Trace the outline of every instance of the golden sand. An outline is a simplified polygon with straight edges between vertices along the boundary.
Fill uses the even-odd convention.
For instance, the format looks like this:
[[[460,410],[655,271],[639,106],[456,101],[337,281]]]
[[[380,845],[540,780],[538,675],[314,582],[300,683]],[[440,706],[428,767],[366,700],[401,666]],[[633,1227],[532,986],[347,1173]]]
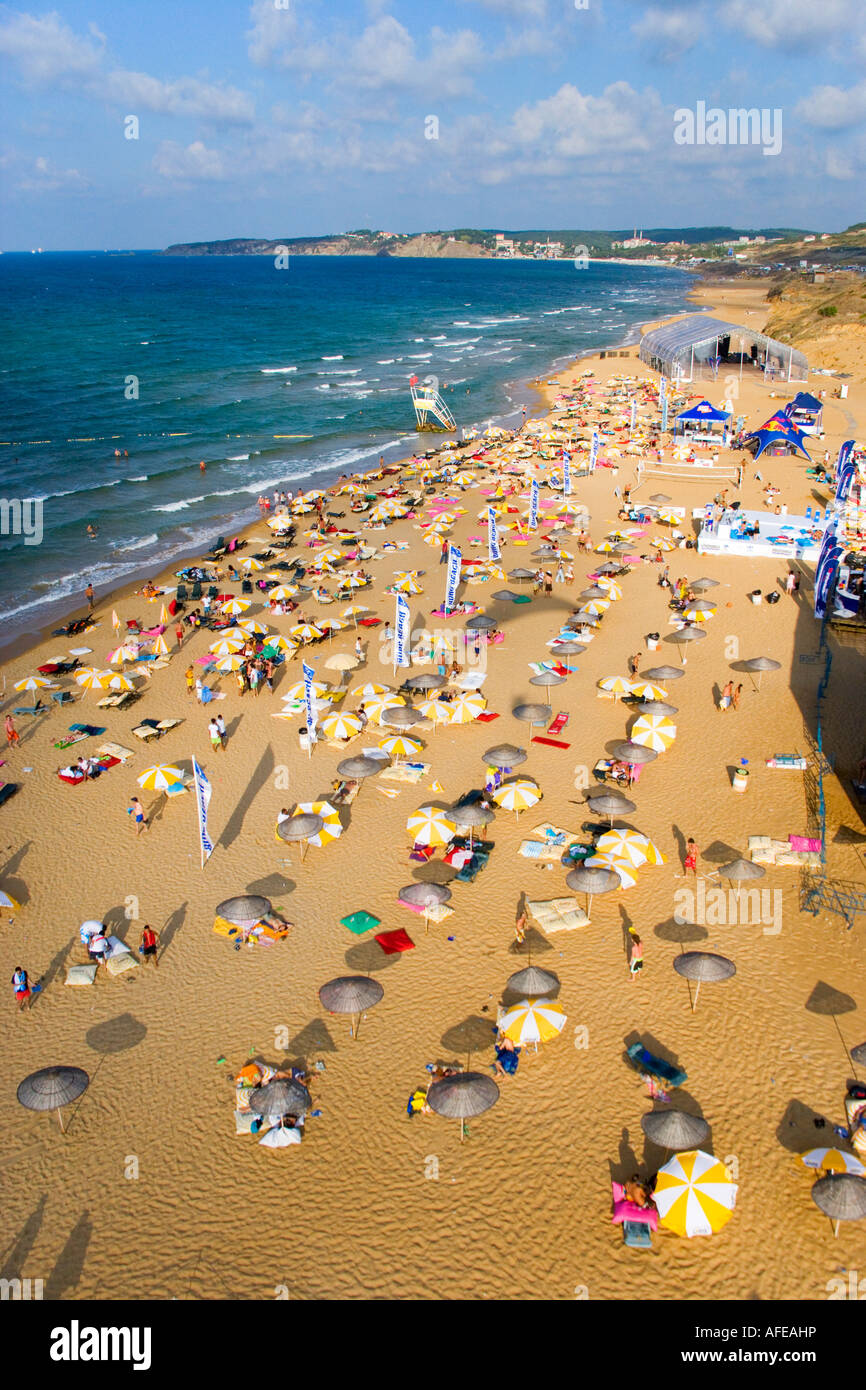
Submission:
[[[507,976],[525,962],[512,936],[518,899],[565,896],[564,871],[518,858],[518,844],[542,820],[580,831],[587,770],[626,729],[627,709],[596,698],[596,682],[642,649],[642,667],[679,661],[676,646],[648,655],[643,634],[672,631],[656,565],[636,566],[568,683],[552,690],[553,709],[568,711],[567,750],[533,744],[510,710],[544,695],[527,679],[600,556],[577,555],[574,584],[522,606],[491,605],[497,582],[465,591],[501,619],[505,643],[490,648],[484,695],[500,719],[425,734],[430,774],[419,787],[373,780],[346,813],[343,838],[305,856],[273,839],[278,809],[328,793],[342,753],[322,744],[309,760],[298,748],[297,722],[272,719],[281,694],[240,697],[226,678],[227,753],[211,753],[205,711],[186,697],[183,669],[213,638],[198,632],[130,712],[97,711],[94,693],[23,731],[3,771],[24,788],[3,811],[0,884],[25,902],[0,935],[4,979],[19,962],[46,985],[31,1013],[16,1017],[8,992],[0,1157],[11,1252],[3,1272],[43,1278],[48,1298],[323,1298],[820,1299],[839,1268],[866,1268],[866,1226],[843,1225],[838,1238],[811,1202],[798,1152],[832,1142],[851,1068],[845,1049],[866,1037],[863,918],[851,932],[839,916],[798,912],[798,869],[770,867],[760,886],[782,891],[782,931],[742,925],[679,928],[672,922],[685,836],[698,840],[704,875],[745,851],[749,834],[805,834],[809,825],[803,774],[765,768],[774,752],[804,751],[815,708],[818,630],[806,581],[799,600],[753,606],[747,592],[777,587],[784,561],[700,558],[695,551],[673,551],[670,573],[716,577],[718,612],[668,696],[677,707],[678,741],[642,774],[630,822],[661,846],[667,865],[640,870],[637,887],[593,901],[590,927],[534,940],[533,960],[559,976],[566,1029],[501,1082],[501,1098],[460,1143],[456,1121],[405,1113],[427,1063],[456,1058],[488,1071],[496,1010]],[[664,1156],[645,1143],[639,1120],[652,1104],[623,1050],[638,1038],[689,1072],[674,1100],[709,1120],[709,1148],[733,1169],[740,1188],[734,1219],[711,1240],[655,1236],[655,1259],[627,1249],[610,1218],[610,1179],[656,1170]],[[491,830],[496,850],[474,885],[453,883],[453,916],[429,932],[396,901],[400,887],[430,872],[408,861],[407,816],[428,799],[452,800],[483,782],[482,750],[502,740],[523,744],[545,799],[518,818],[500,811]],[[864,884],[860,821],[844,787],[863,750],[863,647],[835,639],[827,721],[838,779],[827,780],[830,873]],[[317,1109],[300,1148],[275,1154],[234,1133],[232,1077],[250,1056],[325,1062],[311,1082]],[[136,838],[125,808],[142,768],[196,755],[213,783],[210,826],[218,848],[202,871],[192,796],[158,807],[148,834]],[[144,920],[163,933],[161,968],[99,978],[94,989],[64,989],[65,964],[84,958],[77,925],[90,916],[110,921],[135,947]],[[266,893],[296,925],[287,942],[238,952],[211,931],[216,903],[243,890]],[[55,741],[74,720],[105,723],[108,738],[135,749],[134,761],[80,787],[60,784]],[[396,569],[424,568],[424,593],[410,603],[416,629],[443,598],[445,569],[408,520],[371,539],[406,538],[411,548],[374,562],[373,610],[392,620],[394,602],[381,594]],[[52,1118],[19,1108],[14,1089],[24,1074],[58,1061],[85,1067],[92,1081],[63,1139]],[[332,976],[371,971],[386,991],[352,1042],[347,1020],[326,1015],[316,990]],[[766,653],[782,663],[734,712],[718,713],[713,692],[729,678],[728,638],[744,657]],[[672,962],[685,943],[731,956],[738,972],[728,983],[703,988],[696,1012]],[[578,482],[595,542],[618,521],[612,489],[631,480],[626,467]],[[415,938],[415,951],[386,958],[372,940],[350,936],[338,919],[361,907]],[[160,608],[125,592],[97,604],[98,630],[82,640],[100,665],[112,644],[111,609],[150,625]],[[827,398],[824,422],[831,456],[866,418],[862,377],[842,404]],[[795,515],[817,499],[801,462],[777,458],[762,468]],[[757,290],[706,291],[721,314],[758,326],[767,310]],[[564,386],[586,369],[653,377],[633,356],[580,363],[558,375]],[[8,663],[7,688],[65,646],[54,637]],[[138,744],[129,731],[142,715],[185,720],[156,745]],[[647,482],[687,508],[709,501],[710,484]],[[746,382],[737,409],[757,424],[773,409],[767,388]],[[485,529],[474,519],[485,497],[474,487],[453,533],[458,542]],[[358,679],[392,683],[373,631]],[[643,975],[632,981],[626,962],[627,926],[637,926],[646,950]],[[352,629],[310,654],[320,677],[326,655],[354,648]],[[750,788],[744,797],[731,791],[731,768],[749,758]],[[760,489],[748,468],[743,504],[760,506]],[[531,563],[509,539],[505,567]]]

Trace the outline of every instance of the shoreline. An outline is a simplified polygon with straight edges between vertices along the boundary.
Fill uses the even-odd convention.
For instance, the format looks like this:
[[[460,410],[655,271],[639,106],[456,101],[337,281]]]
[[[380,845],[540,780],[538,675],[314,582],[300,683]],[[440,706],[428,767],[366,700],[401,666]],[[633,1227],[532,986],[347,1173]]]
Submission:
[[[135,568],[119,583],[112,581],[103,589],[94,585],[96,606],[121,603],[132,597],[148,578],[161,586],[167,580],[175,581],[175,566],[179,569],[201,558],[202,548],[180,543],[176,550]],[[0,629],[0,664],[13,660],[49,640],[54,630],[54,624],[62,625],[87,612],[82,589],[82,600],[74,602],[71,594],[45,602],[45,609],[53,610],[42,624],[24,627],[6,637]],[[544,377],[519,378],[515,390],[527,395],[527,418],[531,418],[536,409],[547,408],[544,380],[551,375],[576,369],[577,364],[589,358],[635,346],[652,323],[637,320],[624,327],[624,335],[619,342],[582,351],[576,357],[552,362]],[[255,527],[264,524],[264,516],[253,514],[256,509],[254,505],[249,513],[243,512],[214,523],[214,538],[219,526],[247,541]],[[341,478],[358,476],[354,472],[346,475],[324,468],[316,471],[316,485],[326,491],[337,484]],[[385,467],[406,466],[411,462],[412,455],[388,459],[388,448],[382,448]],[[521,412],[519,406],[492,417],[492,423],[500,425]],[[283,488],[294,487],[296,479],[286,477],[279,486]],[[696,288],[693,284],[684,294],[689,299]],[[430,431],[432,438],[440,439],[440,433]],[[452,437],[442,432],[443,441]],[[481,428],[476,424],[464,428]],[[671,318],[686,316],[678,313]]]

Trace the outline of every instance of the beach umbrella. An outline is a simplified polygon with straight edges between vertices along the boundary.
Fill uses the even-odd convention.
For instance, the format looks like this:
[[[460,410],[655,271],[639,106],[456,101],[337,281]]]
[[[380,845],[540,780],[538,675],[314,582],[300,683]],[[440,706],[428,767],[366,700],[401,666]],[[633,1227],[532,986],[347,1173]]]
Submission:
[[[615,550],[615,543],[608,540],[604,540],[594,547],[596,553],[609,553]]]
[[[432,698],[421,701],[418,708],[434,725],[451,723],[451,711],[452,707],[450,703]]]
[[[292,1126],[286,1126],[280,1123],[267,1131],[258,1141],[259,1145],[273,1149],[282,1149],[302,1143],[300,1128]]]
[[[693,627],[685,627],[669,635],[667,640],[674,643],[683,645],[682,664],[685,665],[687,660],[685,653],[685,644],[696,641],[703,640],[707,635],[704,630]]]
[[[343,609],[341,616],[346,619],[352,618],[354,627],[357,628],[357,619],[360,614],[369,613],[369,609],[366,605],[352,604]]]
[[[811,1190],[812,1199],[822,1212],[834,1222],[834,1235],[838,1237],[838,1232],[841,1221],[849,1221],[860,1220],[866,1217],[866,1178],[849,1173],[839,1174],[834,1173],[820,1178],[816,1181]]]
[[[659,752],[665,752],[676,739],[677,727],[666,715],[642,714],[634,722],[629,736],[632,741]]]
[[[609,853],[619,858],[627,860],[637,867],[643,864],[663,865],[666,861],[660,850],[644,835],[634,830],[622,828],[611,829],[599,837],[596,843],[597,850],[603,853]]]
[[[65,1132],[61,1109],[71,1103],[85,1092],[89,1084],[89,1076],[83,1069],[72,1066],[56,1065],[41,1069],[27,1076],[19,1085],[16,1092],[19,1103],[26,1108],[35,1111],[56,1110],[61,1130]]]
[[[265,568],[263,562],[253,557],[247,557],[241,561],[241,568],[248,573],[255,571],[260,571]]]
[[[245,658],[236,653],[219,658],[216,664],[216,669],[223,672],[235,671],[240,669],[245,664]]]
[[[449,818],[458,829],[469,829],[469,848],[473,848],[473,831],[490,823],[494,818],[494,813],[483,806],[478,802],[472,802],[452,807],[448,813]]]
[[[800,1160],[805,1167],[825,1173],[847,1173],[862,1177],[866,1175],[866,1168],[860,1160],[854,1154],[834,1148],[823,1147],[811,1150],[801,1155]]]
[[[15,683],[13,687],[15,691],[33,691],[46,688],[53,688],[55,683],[41,676],[30,676]],[[80,684],[86,684],[85,678],[91,674],[111,674],[95,672],[95,668],[85,668],[76,673],[76,681]]]
[[[466,630],[471,631],[487,631],[494,630],[497,625],[493,619],[483,614],[471,617],[466,621],[465,626]]]
[[[269,629],[266,625],[255,619],[242,618],[239,621],[238,627],[248,636],[253,635],[264,635],[268,633]]]
[[[381,724],[383,715],[387,712],[405,706],[405,701],[403,697],[395,693],[390,694],[364,697],[360,702],[369,721]]]
[[[115,674],[110,677],[108,684],[109,688],[113,690],[127,691],[131,691],[135,689],[134,681],[131,677],[121,674]]]
[[[305,690],[303,680],[293,684],[288,690],[283,693],[281,698],[285,701],[299,701],[305,699]],[[321,699],[330,692],[330,688],[323,682],[312,680],[311,685],[311,696],[315,699]]]
[[[615,791],[600,791],[597,795],[588,796],[587,803],[594,814],[607,816],[612,827],[614,817],[629,814],[636,809],[636,804]]]
[[[582,600],[588,600],[607,597],[608,589],[599,585],[595,584],[586,588],[579,593],[577,597]]]
[[[87,668],[83,671],[77,672],[75,676],[76,683],[86,689],[94,689],[101,690],[106,688],[113,674],[110,670],[98,670],[94,668]]]
[[[233,597],[220,605],[220,611],[231,616],[239,615],[247,611],[251,606],[250,601],[244,599]]]
[[[659,1147],[673,1151],[681,1151],[696,1148],[708,1138],[711,1129],[704,1119],[676,1109],[650,1112],[641,1116],[641,1126],[646,1136]]]
[[[619,886],[623,889],[635,886],[637,881],[637,871],[631,859],[606,851],[601,851],[586,858],[583,862],[587,869],[599,868],[613,872],[619,877]]]
[[[161,656],[170,655],[170,650],[165,638],[162,634],[158,634],[151,642],[151,650],[152,654]]]
[[[427,673],[420,674],[408,677],[405,683],[409,687],[423,691],[438,689],[446,684],[445,677],[437,674]]]
[[[560,982],[555,975],[536,966],[531,965],[511,975],[506,982],[506,989],[512,993],[520,994],[524,997],[530,996],[537,997],[552,993],[558,986]]]
[[[618,675],[602,677],[597,683],[598,687],[603,690],[617,694],[626,695],[632,693],[632,683],[628,678]]]
[[[734,882],[742,882],[762,878],[765,874],[765,869],[760,865],[744,859],[739,858],[719,868],[719,876]]]
[[[243,640],[239,638],[233,638],[221,637],[209,646],[209,651],[218,656],[227,656],[235,654],[241,650],[244,644]]]
[[[392,757],[401,758],[410,758],[421,751],[422,745],[418,739],[402,734],[396,734],[388,737],[380,741],[378,746]]]
[[[342,760],[336,768],[340,778],[361,781],[382,771],[383,765],[383,760],[366,756],[355,756]]]
[[[429,929],[429,911],[446,903],[451,897],[451,891],[444,885],[428,882],[415,882],[400,889],[398,895],[399,900],[413,908],[418,908],[423,911],[425,926],[425,934]]]
[[[736,1202],[737,1188],[728,1169],[721,1161],[699,1149],[692,1149],[675,1155],[659,1170],[653,1196],[662,1225],[684,1236],[711,1235],[720,1231],[730,1219]]]
[[[621,887],[620,875],[609,868],[600,867],[590,868],[582,866],[570,871],[566,877],[566,885],[576,892],[584,892],[587,896],[586,914],[589,914],[593,896],[609,893]]]
[[[306,1113],[313,1104],[308,1089],[297,1080],[285,1078],[277,1078],[251,1091],[249,1098],[249,1107],[256,1115],[281,1117],[287,1114],[301,1115]]]
[[[650,495],[650,501],[659,506],[663,506],[672,502],[672,498],[665,494],[661,493]]]
[[[568,1017],[559,1004],[549,1000],[530,998],[523,1000],[507,1009],[499,1021],[499,1031],[517,1045],[550,1041],[559,1035]]]
[[[3,890],[0,890],[0,908],[5,908],[11,911],[19,910],[20,905],[11,895]]]
[[[272,911],[271,901],[260,895],[246,894],[234,897],[219,903],[215,910],[217,916],[234,925],[244,928],[250,928],[256,925]]]
[[[493,1106],[499,1098],[499,1088],[490,1076],[476,1072],[462,1072],[442,1079],[433,1083],[427,1092],[427,1103],[434,1112],[445,1117],[458,1118],[460,1122],[460,1137],[463,1142],[465,1120],[481,1114]]]
[[[421,710],[405,706],[393,706],[385,709],[380,716],[379,723],[388,727],[403,729],[411,727],[420,727],[429,726],[432,721]]]
[[[387,694],[392,693],[390,687],[375,683],[369,682],[361,686],[354,688],[351,692],[352,696],[358,698],[363,705],[365,699]],[[397,702],[401,701],[403,697],[396,697]]]
[[[703,577],[691,582],[689,586],[693,591],[702,592],[706,591],[711,588],[719,586],[719,581],[706,577]]]
[[[508,573],[508,579],[514,581],[531,580],[535,578],[535,571],[525,568],[516,568]]]
[[[412,596],[419,594],[423,591],[422,587],[414,576],[410,575],[396,582],[391,586],[393,590]]]
[[[322,629],[309,623],[299,623],[290,629],[290,635],[303,643],[307,643],[320,639],[324,634]]]
[[[308,837],[308,844],[318,847],[323,847],[341,836],[343,829],[337,808],[325,800],[321,800],[310,803],[298,803],[295,809],[295,813],[320,815],[323,822],[322,828],[316,833]]]
[[[607,561],[598,567],[596,573],[600,577],[596,582],[601,586],[601,577],[605,577],[614,576],[619,574],[622,567],[615,562]]]
[[[297,644],[290,639],[282,635],[275,635],[268,638],[265,647],[265,651],[269,650],[275,654],[281,652],[288,654],[297,650]]]
[[[706,622],[715,616],[715,605],[708,605],[704,606],[702,601],[698,601],[688,606],[681,614],[686,619],[693,622]]]
[[[641,680],[632,682],[631,689],[632,693],[636,694],[645,700],[655,700],[662,701],[666,699],[667,695],[667,691],[660,685],[647,681]]]
[[[530,683],[536,686],[548,688],[564,683],[565,677],[561,676],[550,670],[542,670],[540,673],[530,678]],[[548,696],[548,710],[552,711],[552,706],[549,693]]]
[[[780,663],[768,657],[761,656],[756,658],[750,659],[743,663],[743,669],[753,674],[757,674],[758,678],[756,684],[756,689],[760,691],[762,678],[765,671],[780,670]]]
[[[427,805],[421,807],[408,818],[407,829],[415,844],[423,846],[435,846],[447,844],[453,839],[456,827],[446,811],[434,806]]]
[[[662,537],[663,538],[651,538],[648,544],[662,552],[669,552],[676,548],[675,543],[670,539]]]
[[[632,740],[626,740],[614,744],[613,749],[614,756],[620,760],[635,765],[643,764],[655,760],[658,755],[656,751]]]
[[[328,669],[344,671],[353,669],[358,666],[359,662],[357,658],[352,654],[348,653],[335,653],[327,658],[323,665]]]
[[[526,750],[510,744],[505,743],[493,747],[485,751],[482,755],[482,760],[487,766],[501,769],[519,766],[527,760],[528,756]]]
[[[166,791],[168,787],[183,781],[183,774],[182,770],[172,765],[157,765],[146,770],[136,778],[139,786],[146,790]]]
[[[725,980],[733,976],[736,972],[735,964],[727,958],[714,953],[697,951],[684,952],[673,960],[673,967],[677,973],[691,981],[695,981],[697,985],[691,1011],[695,1011],[701,985],[703,981],[716,982]]]
[[[678,708],[661,700],[649,699],[641,701],[636,708],[640,714],[645,715],[673,716],[678,712]]]
[[[351,1034],[353,1038],[357,1038],[361,1014],[366,1010],[374,1006],[383,998],[384,990],[379,982],[367,976],[349,976],[332,979],[320,988],[319,997],[324,1007],[331,1013],[352,1015]]]
[[[668,681],[679,679],[683,677],[686,673],[681,669],[666,665],[662,665],[648,670],[645,675],[654,681]]]
[[[515,717],[532,725],[546,725],[549,721],[551,705],[545,705],[528,703],[519,705],[512,711]]]
[[[279,584],[267,591],[267,599],[270,601],[285,601],[296,597],[299,591],[296,586],[284,584]]]
[[[449,722],[455,724],[474,722],[486,708],[487,700],[477,692],[466,692],[457,696],[450,704],[451,712]]]
[[[551,655],[557,659],[563,656],[581,655],[588,649],[585,645],[579,642],[572,640],[561,640],[556,639],[551,648]],[[568,668],[574,670],[577,668]]]
[[[503,809],[512,811],[516,814],[535,805],[541,798],[541,791],[535,783],[526,779],[515,779],[501,785],[493,794],[493,800]]]
[[[297,813],[277,822],[276,833],[278,838],[287,843],[302,841],[306,842],[301,852],[302,863],[311,839],[319,834],[324,827],[324,817],[317,813]]]

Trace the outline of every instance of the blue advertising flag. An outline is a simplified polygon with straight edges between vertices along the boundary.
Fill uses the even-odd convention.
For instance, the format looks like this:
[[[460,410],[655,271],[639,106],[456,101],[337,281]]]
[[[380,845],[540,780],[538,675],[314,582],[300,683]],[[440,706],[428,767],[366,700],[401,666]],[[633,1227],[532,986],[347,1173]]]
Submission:
[[[538,521],[539,486],[537,481],[533,480],[531,484],[530,499],[530,507],[528,524],[530,529],[536,529]]]
[[[312,745],[317,740],[315,712],[313,708],[313,702],[312,685],[314,677],[314,669],[302,662],[302,668],[304,684],[304,695],[307,733],[308,733],[308,751],[311,757]]]
[[[399,594],[396,598],[394,668],[409,666],[408,646],[410,621],[410,611],[408,602]]]
[[[589,472],[595,472],[600,444],[600,437],[597,430],[593,430],[590,449],[589,460]]]
[[[450,544],[448,555],[447,583],[445,605],[446,612],[450,612],[455,605],[457,589],[460,579],[462,556],[460,549]]]
[[[571,456],[564,448],[562,452],[563,472],[563,494],[568,497],[571,493],[571,483],[570,464]]]
[[[835,499],[836,503],[842,503],[847,500],[855,468],[853,456],[854,440],[847,440],[841,446],[835,467],[836,488]]]
[[[213,844],[209,837],[207,826],[208,809],[211,797],[211,784],[194,756],[192,762],[200,837],[201,863],[202,867],[213,852]]]
[[[495,516],[495,512],[492,507],[488,507],[487,511],[488,523],[488,538],[489,560],[498,564],[501,562],[501,554],[498,533]]]
[[[632,398],[630,405],[630,429],[634,430],[636,422],[637,406],[636,398]]]

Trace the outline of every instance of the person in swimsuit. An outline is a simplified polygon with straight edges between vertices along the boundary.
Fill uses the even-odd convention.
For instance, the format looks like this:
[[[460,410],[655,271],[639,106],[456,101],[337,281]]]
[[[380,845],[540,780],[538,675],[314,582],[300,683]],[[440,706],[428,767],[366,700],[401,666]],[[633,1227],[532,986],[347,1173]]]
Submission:
[[[20,1012],[32,1006],[32,996],[27,972],[21,966],[15,966],[11,981]]]
[[[684,877],[688,872],[690,868],[697,877],[697,862],[699,850],[693,838],[689,837],[687,841],[685,858],[684,863]]]
[[[632,980],[643,969],[643,947],[640,936],[632,929],[630,929],[630,952],[629,963],[630,973]]]
[[[147,923],[142,930],[139,951],[145,962],[152,961],[153,965],[158,969],[158,956],[159,936]]]
[[[128,813],[133,815],[136,829],[136,834],[139,835],[148,828],[143,807],[137,797],[132,797],[130,805],[128,809]]]

